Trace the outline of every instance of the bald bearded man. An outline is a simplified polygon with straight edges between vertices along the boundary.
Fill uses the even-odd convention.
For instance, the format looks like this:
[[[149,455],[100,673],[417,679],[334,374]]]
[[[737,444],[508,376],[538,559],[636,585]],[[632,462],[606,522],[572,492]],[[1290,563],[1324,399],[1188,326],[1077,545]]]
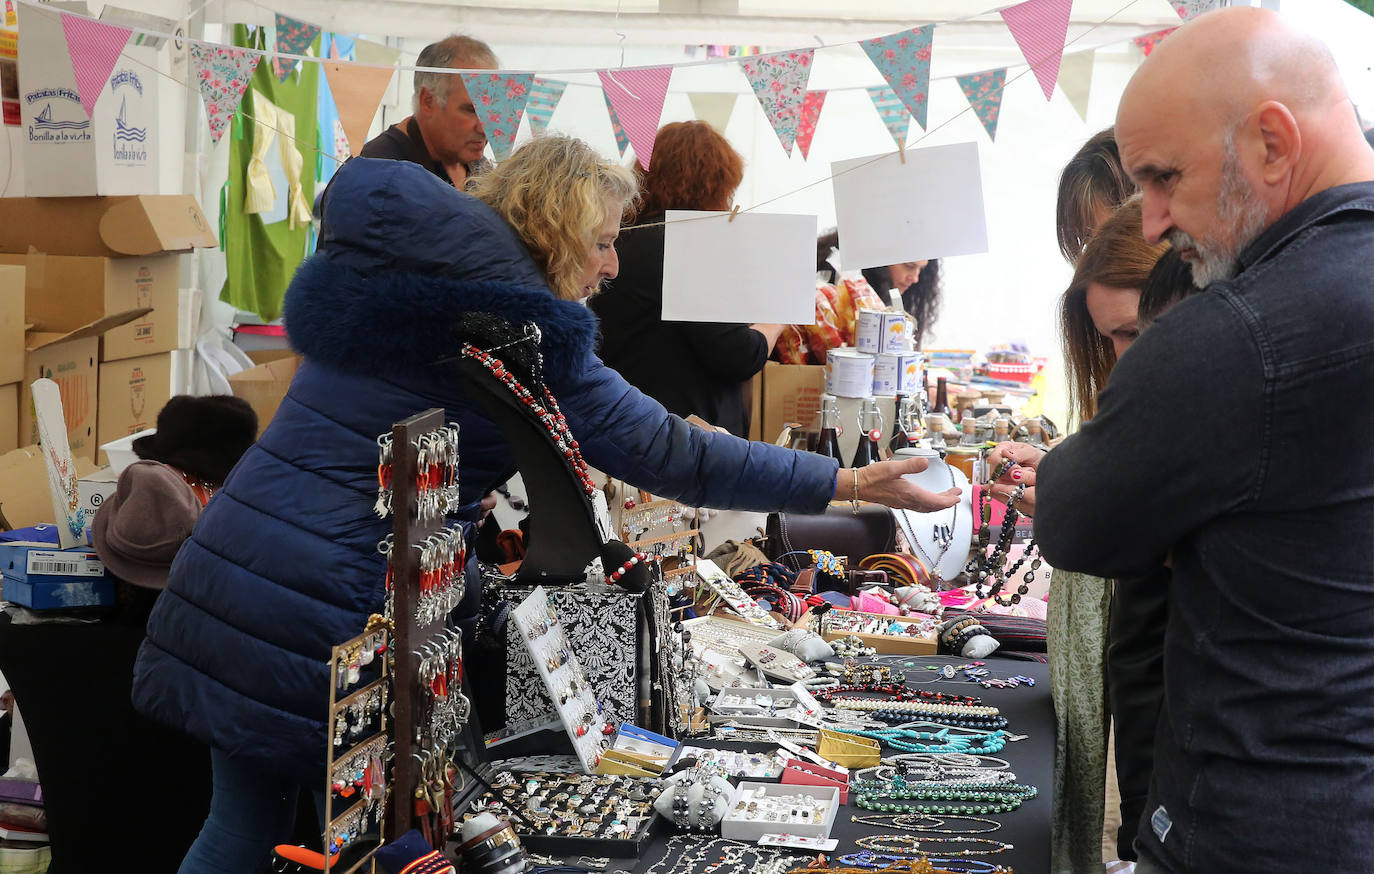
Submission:
[[[1123,164],[1142,189],[1145,235],[1181,248],[1202,291],[1171,309],[1122,356],[1101,396],[1097,416],[1038,463],[1035,528],[1044,556],[1054,566],[1109,577],[1138,573],[1172,555],[1173,579],[1165,654],[1165,701],[1157,731],[1154,779],[1137,840],[1143,872],[1374,872],[1374,454],[1367,449],[1374,430],[1374,159],[1328,49],[1269,11],[1238,6],[1201,16],[1173,33],[1137,70],[1120,102],[1115,128]]]

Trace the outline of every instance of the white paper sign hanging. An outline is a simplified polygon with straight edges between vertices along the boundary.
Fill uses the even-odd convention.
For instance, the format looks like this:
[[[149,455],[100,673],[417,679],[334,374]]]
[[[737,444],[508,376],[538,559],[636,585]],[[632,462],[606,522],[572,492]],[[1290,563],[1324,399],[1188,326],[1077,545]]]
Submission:
[[[904,164],[898,153],[833,162],[832,169],[837,221],[846,270],[904,263],[910,261],[987,252],[988,246],[978,147],[974,142],[907,150]]]
[[[814,323],[816,216],[742,213],[730,220],[730,213],[676,210],[666,212],[662,319],[669,321],[806,324]]]

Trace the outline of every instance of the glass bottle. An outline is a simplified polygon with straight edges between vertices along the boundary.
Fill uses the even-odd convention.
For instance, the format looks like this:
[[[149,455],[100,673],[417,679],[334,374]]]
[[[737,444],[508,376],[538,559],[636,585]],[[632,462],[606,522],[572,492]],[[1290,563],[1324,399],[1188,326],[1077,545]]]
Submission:
[[[968,447],[976,447],[981,445],[984,441],[978,439],[977,434],[977,429],[978,421],[970,414],[965,416],[961,423],[961,427],[962,433],[958,445]]]
[[[815,451],[818,454],[836,459],[842,465],[844,464],[839,445],[840,428],[839,423],[838,401],[833,395],[822,395],[821,406],[821,428]]]
[[[911,421],[911,416],[913,405],[912,400],[899,393],[894,396],[894,426],[893,433],[888,445],[890,452],[895,454],[897,450],[910,447],[913,441],[907,429],[907,423]]]
[[[1010,424],[1008,420],[1004,418],[998,418],[994,424],[994,442],[999,444],[1010,440]]]
[[[863,401],[859,416],[859,423],[861,431],[853,460],[850,467],[859,468],[880,460],[879,448],[882,435],[882,419],[875,400],[868,398]]]
[[[947,448],[943,432],[943,425],[944,417],[938,413],[932,412],[926,416],[926,422],[929,435],[931,448],[944,454]]]
[[[1042,432],[1042,426],[1039,418],[1028,418],[1025,422],[1027,433],[1026,443],[1040,448],[1044,448],[1044,442]]]
[[[946,378],[940,377],[937,381],[937,390],[935,404],[934,408],[931,412],[942,414],[951,422],[955,421],[952,411],[949,405],[947,382]]]

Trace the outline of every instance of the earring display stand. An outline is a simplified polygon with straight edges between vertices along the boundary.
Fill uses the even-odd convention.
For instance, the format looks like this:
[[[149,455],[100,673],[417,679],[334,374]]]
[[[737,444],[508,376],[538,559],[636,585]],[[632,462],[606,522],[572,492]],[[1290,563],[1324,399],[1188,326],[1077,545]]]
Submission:
[[[327,784],[325,790],[324,871],[340,871],[344,874],[362,870],[375,851],[375,847],[343,870],[334,865],[335,858],[353,842],[375,834],[379,839],[385,822],[385,758],[391,738],[388,730],[389,676],[387,668],[390,637],[383,618],[375,616],[364,633],[331,649],[332,678],[327,725],[330,738],[326,755]]]
[[[421,470],[421,446],[429,436],[446,429],[442,409],[434,408],[395,424],[391,432],[391,506],[393,525],[388,571],[392,581],[388,616],[392,623],[391,668],[393,704],[394,750],[389,808],[383,825],[387,840],[392,840],[419,826],[435,849],[442,849],[453,825],[453,797],[461,791],[452,782],[465,762],[454,762],[453,753],[463,741],[471,706],[462,692],[461,642],[445,627],[446,611],[434,609],[424,593],[433,583],[422,564],[427,539],[447,535],[445,514],[423,496],[433,489],[434,469]],[[456,471],[449,486],[456,490]]]
[[[511,614],[537,671],[543,682],[560,720],[586,773],[594,772],[601,752],[610,746],[610,725],[605,720],[603,714],[563,628],[542,587],[537,587]]]

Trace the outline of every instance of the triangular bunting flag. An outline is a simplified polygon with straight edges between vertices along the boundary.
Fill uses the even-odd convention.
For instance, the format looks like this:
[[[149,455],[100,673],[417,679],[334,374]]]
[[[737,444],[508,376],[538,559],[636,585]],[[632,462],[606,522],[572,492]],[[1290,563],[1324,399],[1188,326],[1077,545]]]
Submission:
[[[320,32],[319,28],[305,22],[276,13],[275,17],[276,33],[276,51],[282,54],[293,55],[304,55]],[[284,81],[295,68],[298,62],[293,58],[285,58],[278,55],[273,58],[273,69],[279,81]]]
[[[525,113],[530,122],[531,130],[536,135],[543,133],[547,128],[552,115],[559,103],[568,83],[557,80],[534,78],[530,90],[530,94]]]
[[[528,73],[461,73],[465,86],[473,102],[497,162],[508,157],[529,97],[533,75]]]
[[[763,110],[789,157],[796,139],[802,104],[806,96],[813,55],[813,49],[799,49],[789,51],[752,57],[739,62]]]
[[[608,94],[603,91],[603,97],[606,103],[609,117],[620,156],[623,158],[626,151],[630,144],[629,140]]]
[[[92,115],[94,106],[102,92],[110,73],[131,33],[129,29],[74,15],[62,14],[61,18],[70,58],[81,103],[88,117]]]
[[[335,102],[339,122],[347,139],[350,154],[356,156],[361,152],[373,119],[394,73],[392,68],[371,66],[353,63],[325,62],[322,66]]]
[[[1006,68],[986,71],[955,77],[958,84],[990,137],[994,142],[1006,76]]]
[[[1063,55],[1059,76],[1059,86],[1078,114],[1086,122],[1095,54],[1092,50]]]
[[[384,66],[393,66],[400,55],[400,50],[392,47],[355,37],[354,44],[354,59],[359,63]]]
[[[904,148],[911,116],[905,105],[889,86],[874,86],[866,89],[875,108],[899,149]]]
[[[1072,0],[1028,0],[1020,4],[1003,9],[1000,13],[1037,79],[1047,100],[1051,99],[1058,74],[1072,8]]]
[[[1147,58],[1159,43],[1166,37],[1178,28],[1169,28],[1161,30],[1142,36],[1132,38],[1132,41]]]
[[[210,45],[194,42],[189,45],[192,75],[197,82],[206,108],[213,144],[217,144],[239,106],[253,74],[262,58],[261,54],[244,49]]]
[[[819,116],[827,95],[827,91],[812,91],[807,93],[803,103],[797,134],[796,144],[800,148],[804,159],[809,159],[809,151],[815,132]]]
[[[618,117],[642,167],[648,169],[666,95],[672,72],[672,66],[624,69],[612,71],[604,70],[598,72],[604,92]]]
[[[1220,0],[1172,0],[1172,5],[1182,20],[1187,21],[1220,7]]]
[[[705,122],[718,132],[723,134],[736,105],[738,94],[734,93],[702,92],[692,92],[688,94],[695,118]]]
[[[890,86],[890,90],[896,94],[922,128],[926,128],[931,55],[934,25],[927,25],[861,42],[862,48]],[[903,121],[904,132],[909,122]]]

